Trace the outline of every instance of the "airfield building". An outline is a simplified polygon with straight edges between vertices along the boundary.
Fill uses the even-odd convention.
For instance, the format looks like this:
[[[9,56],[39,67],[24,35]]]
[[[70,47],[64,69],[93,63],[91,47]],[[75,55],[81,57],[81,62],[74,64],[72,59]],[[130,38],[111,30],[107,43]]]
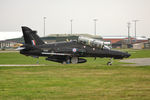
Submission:
[[[111,43],[113,49],[114,48],[132,48],[134,44],[138,44],[133,47],[140,48],[144,48],[144,45],[143,47],[144,43],[147,43],[148,41],[149,40],[145,37],[137,37],[135,41],[135,38],[131,37],[130,36],[130,40],[128,40],[128,37],[124,36],[105,36],[107,37],[103,37],[103,40]],[[141,47],[138,47],[139,46]]]

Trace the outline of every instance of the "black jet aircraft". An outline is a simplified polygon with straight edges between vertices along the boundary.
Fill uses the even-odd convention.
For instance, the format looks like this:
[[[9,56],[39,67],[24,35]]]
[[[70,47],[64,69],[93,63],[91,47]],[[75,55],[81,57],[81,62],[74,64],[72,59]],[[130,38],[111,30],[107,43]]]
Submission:
[[[24,45],[19,48],[21,54],[28,56],[36,57],[38,58],[42,56],[47,58],[45,60],[57,62],[64,64],[74,64],[87,62],[85,61],[87,60],[82,58],[85,57],[94,57],[96,60],[96,57],[105,58],[103,57],[118,59],[128,58],[131,55],[126,52],[123,52],[115,50],[111,50],[108,46],[104,45],[104,42],[100,40],[90,38],[82,36],[80,36],[79,35],[78,40],[66,41],[60,42],[56,42],[48,44],[44,43],[37,34],[37,32],[27,27],[23,26],[22,29],[24,40],[25,41]],[[111,65],[112,63],[112,61],[110,61],[106,64]]]

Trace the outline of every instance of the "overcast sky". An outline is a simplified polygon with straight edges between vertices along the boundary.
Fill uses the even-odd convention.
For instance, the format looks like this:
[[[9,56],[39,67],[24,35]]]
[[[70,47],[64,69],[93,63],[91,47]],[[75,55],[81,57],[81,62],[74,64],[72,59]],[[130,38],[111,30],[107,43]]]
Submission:
[[[94,34],[94,23],[93,19],[95,18],[98,19],[97,24],[97,32],[99,35],[106,36],[126,36],[127,34],[127,22],[131,22],[131,35],[134,35],[134,25],[132,21],[132,20],[136,19],[140,20],[137,24],[137,35],[140,36],[146,36],[150,37],[150,0],[0,0],[0,32],[5,31],[21,31],[21,26],[28,26],[32,28],[33,29],[38,30],[38,34],[43,37],[43,16],[47,17],[46,20],[46,35],[51,34],[58,33],[56,34],[63,33],[70,33],[70,19],[73,19],[73,33],[85,33]]]

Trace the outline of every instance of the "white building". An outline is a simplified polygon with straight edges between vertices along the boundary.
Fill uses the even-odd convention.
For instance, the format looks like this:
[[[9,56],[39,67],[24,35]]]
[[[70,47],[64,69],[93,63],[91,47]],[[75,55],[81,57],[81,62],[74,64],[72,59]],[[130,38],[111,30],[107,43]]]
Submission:
[[[8,39],[18,38],[22,36],[23,35],[22,32],[0,32],[0,41]]]

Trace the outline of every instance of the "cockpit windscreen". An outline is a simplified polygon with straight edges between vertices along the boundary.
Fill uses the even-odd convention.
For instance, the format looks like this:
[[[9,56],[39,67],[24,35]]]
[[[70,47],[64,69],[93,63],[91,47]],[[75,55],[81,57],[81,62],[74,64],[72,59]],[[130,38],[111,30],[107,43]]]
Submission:
[[[92,47],[103,48],[104,46],[104,42],[100,40],[87,37],[80,36],[78,39],[78,42],[84,44],[84,45],[88,45]]]

